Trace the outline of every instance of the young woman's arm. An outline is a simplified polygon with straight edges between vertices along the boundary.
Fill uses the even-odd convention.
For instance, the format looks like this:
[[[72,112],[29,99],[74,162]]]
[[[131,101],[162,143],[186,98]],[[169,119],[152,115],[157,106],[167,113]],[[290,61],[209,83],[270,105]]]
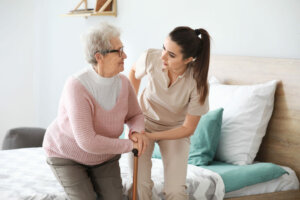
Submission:
[[[141,80],[140,79],[136,79],[135,74],[135,66],[134,64],[129,73],[129,79],[135,91],[136,95],[138,94],[139,89]]]
[[[178,139],[190,136],[193,134],[197,126],[200,119],[200,116],[196,116],[188,114],[187,114],[185,118],[185,120],[182,126],[180,127],[165,131],[158,132],[146,133],[146,135],[149,139],[156,140],[167,140]]]

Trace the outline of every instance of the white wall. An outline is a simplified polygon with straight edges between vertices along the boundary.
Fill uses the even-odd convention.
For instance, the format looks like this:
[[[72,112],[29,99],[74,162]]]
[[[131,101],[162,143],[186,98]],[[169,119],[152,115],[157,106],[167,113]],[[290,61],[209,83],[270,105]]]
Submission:
[[[34,19],[36,16],[34,0],[18,1],[18,5],[15,5],[17,1],[1,0],[0,5],[0,65],[1,69],[0,78],[0,89],[1,93],[0,106],[0,145],[4,134],[10,127],[25,126],[31,126],[37,123],[37,101],[36,84],[37,78],[35,60],[35,42],[34,38],[36,37]]]
[[[195,28],[204,27],[210,32],[212,39],[212,53],[270,57],[293,58],[300,58],[300,1],[296,0],[228,0],[224,1],[216,0],[191,0],[187,1],[177,0],[118,0],[118,17],[105,16],[85,18],[81,17],[64,17],[60,15],[74,8],[79,1],[69,0],[54,0],[50,1],[42,0],[0,0],[1,29],[5,25],[4,31],[0,31],[1,44],[0,64],[2,71],[0,83],[0,89],[14,95],[4,95],[1,101],[1,115],[0,136],[4,130],[13,125],[26,124],[35,124],[46,128],[56,115],[60,94],[66,77],[87,65],[84,59],[79,35],[90,26],[95,25],[101,21],[107,21],[121,28],[122,32],[122,38],[128,58],[125,63],[126,67],[125,74],[127,74],[130,67],[142,51],[150,47],[161,48],[164,38],[175,26],[186,25]],[[12,47],[8,47],[13,41],[17,41]],[[14,53],[17,50],[19,53],[17,58]],[[22,13],[25,15],[18,15],[14,13]],[[23,31],[22,27],[27,27]],[[34,79],[37,75],[39,79]]]

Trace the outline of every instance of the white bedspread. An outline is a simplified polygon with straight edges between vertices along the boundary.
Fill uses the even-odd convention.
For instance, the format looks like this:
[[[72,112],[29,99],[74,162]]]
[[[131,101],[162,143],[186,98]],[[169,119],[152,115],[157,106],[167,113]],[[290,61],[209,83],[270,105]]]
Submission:
[[[19,200],[23,200],[27,199],[34,200],[63,200],[67,199],[63,190],[63,189],[56,180],[45,160],[46,158],[42,148],[28,148],[26,149],[21,149],[0,151],[0,199]],[[191,165],[188,166],[187,183],[190,200],[202,199],[213,200],[221,200],[224,196],[224,184],[221,177],[217,174],[211,171]],[[153,191],[153,199],[158,200],[162,199],[163,177],[162,161],[158,159],[153,159],[152,178],[155,184]],[[132,180],[131,174],[129,171],[128,162],[125,153],[120,160],[120,164],[124,190],[124,200],[127,200],[127,192]]]

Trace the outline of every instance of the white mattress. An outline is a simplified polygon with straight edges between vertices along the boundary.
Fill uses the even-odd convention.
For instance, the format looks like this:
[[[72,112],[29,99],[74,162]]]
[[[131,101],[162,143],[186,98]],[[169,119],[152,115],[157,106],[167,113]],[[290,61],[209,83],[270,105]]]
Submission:
[[[0,200],[65,200],[67,199],[63,189],[55,178],[49,167],[46,163],[46,157],[43,150],[40,148],[27,148],[25,149],[20,149],[0,151]],[[200,199],[205,200],[222,200],[224,197],[224,185],[221,177],[217,174],[209,170],[190,165],[189,168],[188,179],[187,183],[190,200],[196,200]],[[154,180],[155,185],[153,189],[153,200],[160,200],[162,196],[163,180],[163,170],[161,160],[157,159],[153,159],[152,179]],[[129,164],[125,154],[120,160],[121,173],[123,184],[123,200],[128,200],[128,190],[132,182],[132,172],[129,168]]]
[[[19,200],[25,199],[38,200],[65,200],[66,198],[64,191],[55,178],[45,160],[46,158],[42,149],[40,148],[29,148],[25,149],[18,149],[14,150],[0,151],[0,199]],[[195,166],[189,164],[188,169],[187,180],[188,192],[191,200],[205,199],[214,200],[219,200],[224,198],[224,185],[220,176],[212,171]],[[226,194],[225,197],[230,197],[247,195],[278,191],[290,190],[299,188],[299,183],[294,171],[285,167],[285,169],[290,173],[279,178],[266,183],[262,183],[244,188],[240,190],[234,191]],[[152,178],[155,184],[153,191],[153,200],[162,200],[163,176],[163,171],[161,159],[153,159]],[[121,158],[120,162],[124,191],[124,200],[127,200],[126,194],[132,181],[131,173],[128,166],[126,155]]]

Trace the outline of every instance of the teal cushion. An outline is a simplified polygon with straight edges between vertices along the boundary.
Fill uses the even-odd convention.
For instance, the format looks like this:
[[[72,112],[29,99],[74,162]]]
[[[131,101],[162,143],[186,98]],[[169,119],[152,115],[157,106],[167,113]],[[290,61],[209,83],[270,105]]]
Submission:
[[[257,163],[249,165],[235,165],[222,162],[214,161],[211,165],[207,166],[200,166],[206,169],[208,169],[217,173],[222,177],[225,187],[225,193],[240,189],[244,187],[271,180],[279,177],[288,172],[279,166],[275,164],[269,163]]]
[[[222,121],[223,112],[224,108],[218,108],[220,109],[213,110],[202,116],[194,133],[190,138],[191,142],[188,163],[198,166],[206,165],[210,164],[213,160],[218,146],[220,137]]]
[[[161,156],[159,147],[157,143],[155,143],[154,152],[153,150],[152,158],[162,159],[161,158]]]
[[[188,164],[192,164],[197,166],[206,165],[213,161],[219,141],[221,129],[223,112],[223,108],[218,108],[220,109],[213,110],[202,116],[193,135],[192,135],[190,139],[191,141]],[[158,145],[156,143],[152,157],[155,158],[161,158],[161,156]]]

